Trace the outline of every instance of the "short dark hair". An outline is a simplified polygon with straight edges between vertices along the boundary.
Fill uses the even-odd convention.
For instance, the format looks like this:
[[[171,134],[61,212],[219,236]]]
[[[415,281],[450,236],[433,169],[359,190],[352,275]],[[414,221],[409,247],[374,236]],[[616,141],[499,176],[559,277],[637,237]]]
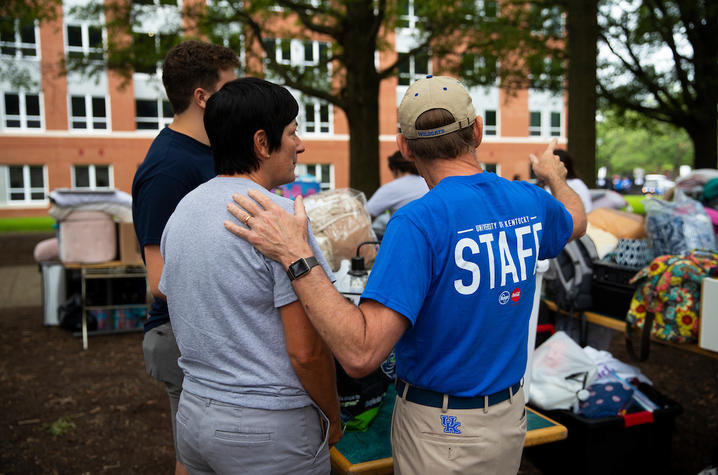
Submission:
[[[566,150],[560,149],[554,149],[554,155],[557,155],[561,161],[565,166],[567,170],[567,179],[580,178],[576,171],[574,166],[574,162],[572,157]]]
[[[222,88],[211,96],[207,102],[204,117],[204,126],[209,139],[214,159],[215,174],[224,174],[246,173],[260,169],[260,161],[254,151],[254,134],[261,129],[266,132],[270,153],[280,147],[284,130],[296,117],[299,111],[297,102],[286,88],[261,79],[248,77],[227,82]]]
[[[439,158],[452,159],[464,153],[471,151],[476,148],[477,144],[474,136],[473,127],[469,126],[445,135],[430,138],[406,139],[407,145],[413,155],[418,158],[427,160]],[[437,128],[457,121],[450,112],[444,109],[431,109],[421,114],[416,121],[416,128],[422,130]]]
[[[200,87],[212,92],[219,80],[219,71],[239,67],[239,61],[236,53],[229,48],[209,43],[191,40],[183,42],[170,49],[164,60],[162,78],[166,93],[175,114],[183,113],[189,106],[193,92],[196,88]]]
[[[395,172],[406,173],[417,175],[419,174],[414,162],[407,160],[398,150],[388,157],[388,165],[391,171]]]

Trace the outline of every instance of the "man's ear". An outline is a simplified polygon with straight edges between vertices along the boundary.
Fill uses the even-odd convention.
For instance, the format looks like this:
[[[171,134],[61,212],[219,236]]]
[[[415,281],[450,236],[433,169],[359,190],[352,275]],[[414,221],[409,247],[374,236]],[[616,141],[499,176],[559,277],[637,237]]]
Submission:
[[[481,117],[482,116],[477,116],[475,120],[474,126],[474,136],[476,141],[476,145],[477,147],[481,144],[483,136],[483,121]]]
[[[193,94],[193,98],[192,98],[195,103],[200,109],[204,111],[206,107],[207,100],[208,100],[212,93],[211,93],[203,88],[198,87],[194,89]]]
[[[406,140],[402,134],[397,134],[396,140],[398,149],[404,158],[409,161],[415,161],[415,157],[409,148]]]
[[[269,147],[268,138],[265,130],[261,129],[255,132],[253,136],[254,149],[255,155],[258,159],[263,160],[269,158]]]

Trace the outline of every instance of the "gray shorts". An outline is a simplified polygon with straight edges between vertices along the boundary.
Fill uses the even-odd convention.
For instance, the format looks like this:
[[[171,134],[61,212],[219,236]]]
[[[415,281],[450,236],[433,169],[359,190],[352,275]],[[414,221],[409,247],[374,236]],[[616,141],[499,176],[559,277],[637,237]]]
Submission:
[[[143,341],[143,350],[146,369],[147,373],[155,379],[165,384],[170,401],[171,417],[174,445],[177,452],[176,415],[182,389],[183,373],[177,364],[180,354],[170,322],[158,326],[146,332]]]
[[[179,459],[186,467],[190,474],[302,474],[330,474],[330,460],[328,446],[328,419],[320,410],[312,406],[288,410],[269,410],[249,408],[208,399],[183,391],[177,415],[177,426]]]

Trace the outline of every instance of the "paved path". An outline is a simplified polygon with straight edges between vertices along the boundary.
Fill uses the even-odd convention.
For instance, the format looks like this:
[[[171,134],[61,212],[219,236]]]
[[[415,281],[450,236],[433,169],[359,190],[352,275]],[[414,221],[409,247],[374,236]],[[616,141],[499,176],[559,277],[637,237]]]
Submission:
[[[4,266],[0,267],[0,308],[31,306],[37,306],[42,305],[42,277],[38,265],[22,265]]]

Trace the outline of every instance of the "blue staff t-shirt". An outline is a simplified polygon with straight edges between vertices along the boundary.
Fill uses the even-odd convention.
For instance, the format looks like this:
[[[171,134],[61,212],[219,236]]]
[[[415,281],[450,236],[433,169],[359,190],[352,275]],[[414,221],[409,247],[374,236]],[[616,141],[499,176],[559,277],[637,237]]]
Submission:
[[[525,372],[529,317],[532,309],[537,259],[555,257],[569,240],[573,227],[572,218],[563,205],[543,190],[529,183],[505,180],[492,173],[483,172],[475,175],[446,177],[428,193],[398,210],[390,221],[362,298],[375,300],[403,315],[412,323],[396,345],[397,376],[411,384],[443,393],[466,397],[491,394],[518,382]]]
[[[213,159],[210,147],[188,136],[166,127],[159,134],[153,142],[144,160],[137,170],[132,184],[133,210],[133,218],[135,230],[144,260],[144,247],[148,245],[159,245],[166,224],[177,205],[186,194],[215,176]],[[144,326],[145,332],[170,320],[166,300],[154,298],[150,311],[150,315]]]

